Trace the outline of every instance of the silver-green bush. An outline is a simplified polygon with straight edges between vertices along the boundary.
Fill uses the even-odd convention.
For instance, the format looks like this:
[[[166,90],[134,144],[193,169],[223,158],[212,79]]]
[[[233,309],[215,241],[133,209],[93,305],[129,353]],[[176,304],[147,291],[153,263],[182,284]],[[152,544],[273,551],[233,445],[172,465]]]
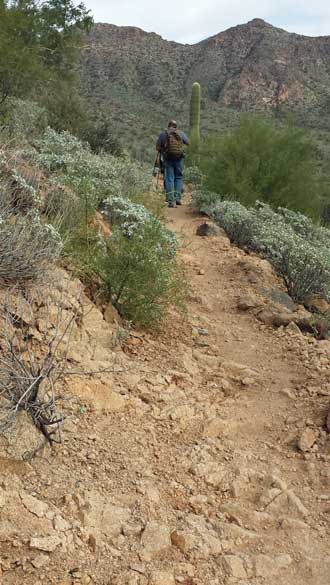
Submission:
[[[0,286],[16,286],[22,288],[32,283],[43,279],[46,271],[59,255],[61,250],[62,244],[60,236],[53,226],[42,223],[37,213],[30,213],[24,216],[15,216],[8,212],[4,212],[0,218]]]
[[[261,254],[270,260],[279,274],[283,277],[289,292],[296,301],[303,301],[309,294],[316,294],[330,300],[330,231],[313,224],[310,220],[301,214],[281,208],[276,212],[267,205],[259,202],[252,208],[247,208],[235,201],[223,201],[208,208],[208,213],[220,226],[224,228],[231,240],[240,246],[247,248]]]

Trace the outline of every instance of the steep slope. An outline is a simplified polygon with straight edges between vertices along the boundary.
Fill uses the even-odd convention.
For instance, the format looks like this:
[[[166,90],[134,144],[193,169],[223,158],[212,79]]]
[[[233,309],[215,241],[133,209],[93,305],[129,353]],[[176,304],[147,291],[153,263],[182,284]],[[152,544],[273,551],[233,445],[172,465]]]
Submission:
[[[171,115],[179,117],[183,124],[187,123],[188,104],[192,82],[199,81],[203,88],[203,109],[202,122],[205,130],[222,128],[234,123],[239,111],[265,111],[280,116],[289,111],[295,112],[302,124],[323,128],[328,126],[330,75],[330,37],[312,38],[294,34],[275,28],[258,18],[246,24],[237,26],[194,45],[183,45],[162,39],[159,35],[131,27],[120,27],[104,24],[95,25],[85,47],[82,64],[84,91],[93,107],[97,107],[106,112],[128,140],[139,136],[142,130],[152,137]]]
[[[269,264],[232,246],[223,233],[207,239],[196,236],[196,228],[202,221],[186,205],[169,211],[168,222],[185,244],[181,252],[191,286],[186,320],[173,313],[159,338],[135,331],[122,350],[116,350],[113,371],[69,386],[70,391],[81,397],[81,404],[72,406],[71,417],[64,429],[64,445],[29,462],[12,459],[15,449],[12,436],[0,449],[1,564],[4,584],[49,585],[81,585],[245,585],[329,585],[329,533],[330,447],[326,421],[329,405],[330,341],[318,342],[290,327],[277,331],[260,324],[253,315],[236,309],[241,295],[253,295],[258,287],[282,289]],[[74,361],[98,369],[114,357],[103,345],[111,331],[95,309],[87,324],[94,345],[71,356]],[[20,442],[23,451],[29,447],[29,436]]]

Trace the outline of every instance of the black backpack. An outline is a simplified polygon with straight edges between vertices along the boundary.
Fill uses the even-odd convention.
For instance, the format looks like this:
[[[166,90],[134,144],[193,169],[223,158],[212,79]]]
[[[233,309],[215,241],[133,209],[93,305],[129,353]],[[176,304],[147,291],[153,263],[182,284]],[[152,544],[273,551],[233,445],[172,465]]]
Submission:
[[[166,132],[167,136],[165,143],[164,150],[164,155],[167,160],[180,160],[183,156],[183,141],[181,136],[178,130],[172,130]]]

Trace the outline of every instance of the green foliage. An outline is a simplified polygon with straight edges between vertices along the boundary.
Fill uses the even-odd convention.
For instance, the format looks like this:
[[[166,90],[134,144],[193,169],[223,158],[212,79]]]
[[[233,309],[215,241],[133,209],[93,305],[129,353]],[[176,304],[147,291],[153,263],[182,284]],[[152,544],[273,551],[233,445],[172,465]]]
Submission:
[[[221,195],[215,192],[208,191],[207,189],[201,188],[192,192],[192,201],[195,208],[202,213],[208,213],[208,210],[213,207],[216,203],[221,201],[222,199]]]
[[[288,291],[295,300],[302,301],[310,294],[316,294],[330,300],[330,231],[325,228],[319,227],[313,224],[310,219],[299,213],[287,209],[279,208],[276,212],[266,204],[259,202],[252,208],[247,208],[236,201],[223,201],[210,206],[207,210],[209,214],[220,226],[224,228],[231,240],[240,246],[257,252],[268,258],[285,281]]]
[[[200,113],[201,91],[201,87],[199,83],[195,82],[192,87],[192,90],[190,106],[190,130],[189,134],[190,142],[190,146],[189,151],[190,157],[193,161],[198,155],[200,146]]]
[[[48,124],[48,114],[46,110],[35,102],[30,100],[22,100],[18,98],[8,98],[6,105],[6,118],[2,121],[6,123],[3,129],[11,140],[16,139],[17,138],[22,145],[23,139],[31,139],[32,137],[39,136],[46,128]]]
[[[169,307],[183,305],[184,282],[175,258],[177,243],[175,235],[163,225],[159,219],[141,203],[142,199],[153,210],[159,207],[158,194],[148,194],[151,181],[150,169],[132,161],[127,157],[117,158],[111,155],[95,155],[88,146],[67,132],[58,133],[48,127],[45,132],[30,145],[19,151],[0,150],[0,177],[3,177],[5,192],[0,199],[0,214],[15,197],[15,218],[3,227],[0,219],[0,245],[2,252],[0,267],[0,281],[4,270],[14,275],[15,283],[35,280],[61,253],[70,259],[70,266],[83,281],[115,303],[122,315],[134,323],[147,327],[158,328]],[[45,225],[40,218],[40,210],[47,219]],[[102,211],[105,222],[97,211]],[[107,235],[111,226],[112,236]],[[16,204],[20,196],[20,206]]]
[[[93,152],[99,154],[103,152],[112,154],[116,156],[122,155],[122,147],[119,141],[116,137],[110,124],[105,120],[90,122],[83,127],[80,133],[81,140],[88,142]]]
[[[184,179],[186,183],[188,183],[192,184],[194,188],[196,188],[201,187],[201,186],[203,182],[203,176],[201,170],[196,166],[188,166],[185,168],[184,175]]]
[[[83,4],[76,5],[72,0],[45,0],[40,2],[36,0],[2,0],[0,7],[0,105],[2,102],[2,114],[9,117],[5,102],[8,96],[32,97],[50,110],[50,120],[58,128],[64,127],[74,130],[78,128],[82,110],[77,106],[76,77],[75,71],[78,58],[78,49],[82,39],[82,35],[90,29],[92,20]]]
[[[149,211],[143,205],[131,202],[130,200],[119,197],[113,197],[102,202],[101,212],[111,224],[115,224],[126,237],[131,238],[138,232],[143,234],[144,226],[154,227],[154,233],[158,233],[160,238],[160,245],[165,249],[168,256],[175,256],[177,245],[177,240],[175,234],[169,230]]]
[[[106,243],[107,253],[103,258],[101,274],[109,297],[122,316],[136,324],[149,328],[159,329],[167,311],[170,306],[183,307],[185,283],[182,270],[176,261],[164,230],[160,224],[153,221],[148,221],[136,229],[131,237],[127,237],[121,229],[117,229]]]
[[[57,133],[49,127],[40,139],[34,142],[38,150],[30,151],[29,155],[32,161],[38,165],[42,170],[52,175],[56,172],[56,180],[57,184],[68,188],[84,201],[88,196],[90,208],[95,211],[102,200],[114,196],[130,197],[149,190],[151,181],[149,169],[138,164],[125,157],[120,158],[105,154],[101,155],[94,155],[88,146],[67,132]]]
[[[257,200],[261,200],[275,207],[282,206],[316,217],[319,213],[320,197],[321,191],[315,156],[315,150],[311,141],[303,131],[288,124],[281,129],[252,116],[245,116],[238,129],[222,137],[215,137],[208,140],[204,146],[201,161],[201,167],[207,178],[205,186],[224,195],[229,193],[245,205],[252,205]]]

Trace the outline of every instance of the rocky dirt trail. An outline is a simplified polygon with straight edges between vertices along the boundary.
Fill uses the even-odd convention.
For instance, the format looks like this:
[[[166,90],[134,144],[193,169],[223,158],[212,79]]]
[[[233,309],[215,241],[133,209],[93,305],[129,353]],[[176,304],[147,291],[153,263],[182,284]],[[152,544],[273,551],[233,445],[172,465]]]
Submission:
[[[87,349],[76,347],[72,362],[90,363],[95,367],[112,362],[112,372],[77,381],[69,388],[80,397],[79,405],[73,405],[63,433],[64,444],[51,452],[47,450],[28,463],[16,455],[32,438],[19,433],[0,449],[0,534],[2,583],[6,585],[22,584],[173,585],[180,583],[184,585],[330,585],[330,442],[327,424],[330,392],[330,341],[318,341],[301,333],[293,323],[275,330],[259,321],[254,314],[259,307],[277,306],[282,313],[295,311],[268,263],[233,246],[220,230],[211,237],[196,236],[196,228],[204,221],[186,205],[168,211],[168,224],[182,240],[181,258],[185,264],[190,287],[186,317],[172,313],[159,337],[134,331],[122,348],[106,352],[107,337],[116,325],[106,323],[96,308],[86,327],[95,340],[102,339],[87,356]]]

